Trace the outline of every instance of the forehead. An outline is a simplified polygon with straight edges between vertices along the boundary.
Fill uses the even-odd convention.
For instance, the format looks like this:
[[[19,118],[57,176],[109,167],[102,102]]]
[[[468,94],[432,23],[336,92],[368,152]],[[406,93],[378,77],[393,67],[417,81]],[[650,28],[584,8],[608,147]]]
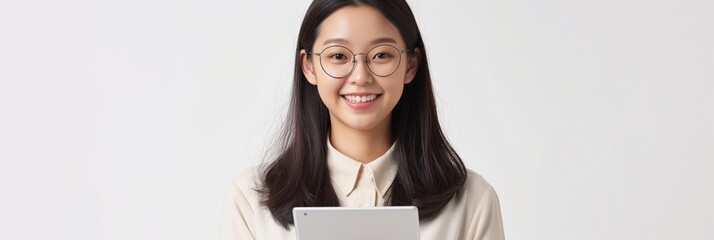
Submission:
[[[369,6],[359,5],[361,6],[349,6],[341,8],[331,14],[320,24],[318,34],[315,42],[313,46],[317,48],[338,44],[357,49],[365,49],[380,43],[385,43],[395,45],[399,47],[404,47],[403,41],[396,26],[393,24],[376,9]]]

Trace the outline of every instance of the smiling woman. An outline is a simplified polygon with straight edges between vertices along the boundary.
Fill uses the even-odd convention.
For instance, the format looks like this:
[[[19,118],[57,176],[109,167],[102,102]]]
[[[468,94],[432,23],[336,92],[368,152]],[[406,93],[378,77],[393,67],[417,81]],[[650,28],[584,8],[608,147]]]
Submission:
[[[419,208],[421,239],[504,239],[499,201],[493,188],[478,174],[465,168],[464,163],[446,139],[439,124],[424,44],[413,14],[405,1],[350,0],[315,0],[307,11],[298,38],[292,98],[279,156],[270,163],[248,170],[236,179],[224,212],[221,239],[294,239],[292,209],[296,207],[331,206],[363,207],[412,205]]]
[[[397,49],[405,49],[406,45],[399,34],[399,30],[376,9],[365,6],[340,8],[328,17],[320,24],[318,37],[309,49],[323,49],[318,60],[309,56],[304,49],[300,51],[302,70],[309,83],[316,86],[322,101],[330,112],[331,134],[330,140],[334,146],[342,151],[354,151],[345,154],[354,157],[361,157],[360,161],[369,161],[384,153],[392,141],[389,126],[391,112],[399,101],[405,85],[412,81],[418,66],[418,59],[417,55],[401,58],[402,53],[408,53]],[[354,141],[358,139],[365,143],[360,149],[354,149]],[[353,54],[349,48],[358,49],[361,53]],[[357,55],[362,55],[363,59],[359,62]],[[316,71],[318,62],[322,69]],[[373,101],[365,101],[372,96],[374,97]],[[343,138],[334,136],[346,136]]]

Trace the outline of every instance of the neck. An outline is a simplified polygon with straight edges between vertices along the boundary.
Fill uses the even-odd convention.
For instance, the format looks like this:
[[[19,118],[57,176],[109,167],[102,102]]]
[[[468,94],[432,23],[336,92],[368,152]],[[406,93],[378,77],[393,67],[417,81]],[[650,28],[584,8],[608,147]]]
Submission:
[[[355,160],[366,164],[378,158],[388,151],[392,144],[389,117],[387,119],[374,128],[367,130],[362,130],[354,129],[333,121],[330,133],[330,142],[334,148],[343,154]]]

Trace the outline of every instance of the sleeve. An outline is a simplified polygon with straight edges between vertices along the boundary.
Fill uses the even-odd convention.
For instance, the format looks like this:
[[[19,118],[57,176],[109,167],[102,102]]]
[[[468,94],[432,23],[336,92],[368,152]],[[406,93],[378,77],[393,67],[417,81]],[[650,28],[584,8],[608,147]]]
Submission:
[[[255,231],[254,214],[249,202],[238,186],[234,182],[225,201],[222,215],[220,235],[219,240],[255,240]]]
[[[493,188],[489,188],[481,198],[476,208],[474,216],[469,226],[468,232],[469,232],[468,236],[474,236],[474,240],[501,240],[505,239],[499,201],[497,196]]]

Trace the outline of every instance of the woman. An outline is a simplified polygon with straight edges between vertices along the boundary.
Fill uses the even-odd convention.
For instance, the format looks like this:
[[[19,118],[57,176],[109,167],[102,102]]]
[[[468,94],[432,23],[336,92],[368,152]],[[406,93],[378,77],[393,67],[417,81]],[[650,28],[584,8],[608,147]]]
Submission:
[[[306,14],[299,34],[291,105],[283,135],[284,142],[276,159],[262,167],[248,170],[236,179],[224,212],[221,239],[294,239],[292,208],[300,206],[356,206],[413,205],[419,208],[421,239],[504,239],[499,203],[495,191],[481,176],[465,168],[463,162],[447,141],[439,125],[425,50],[415,19],[407,3],[402,0],[314,0]]]

